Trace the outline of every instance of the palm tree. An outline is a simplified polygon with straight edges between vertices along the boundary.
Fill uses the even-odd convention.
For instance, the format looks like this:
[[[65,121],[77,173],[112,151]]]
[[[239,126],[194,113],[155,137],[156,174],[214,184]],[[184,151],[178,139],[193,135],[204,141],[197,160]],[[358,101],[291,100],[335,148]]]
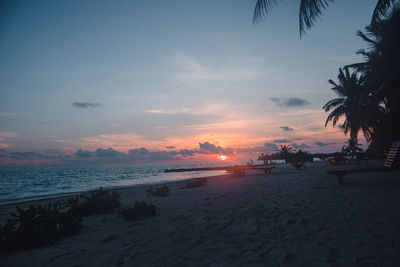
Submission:
[[[339,83],[337,85],[333,80],[329,80],[329,84],[333,85],[332,89],[339,97],[331,100],[326,103],[323,108],[326,112],[331,111],[326,120],[325,127],[331,120],[334,127],[343,115],[345,119],[343,126],[346,135],[349,131],[351,139],[357,139],[358,131],[363,130],[365,136],[370,137],[372,131],[371,130],[368,123],[368,119],[365,115],[366,107],[362,101],[364,92],[365,92],[363,76],[359,76],[356,71],[351,73],[347,67],[344,71],[340,67],[338,78]]]
[[[351,138],[346,141],[344,146],[342,147],[342,151],[346,154],[353,155],[357,153],[362,151],[361,144],[357,142],[359,141],[357,139],[353,139]]]
[[[280,145],[280,149],[279,151],[282,155],[286,155],[290,153],[295,152],[295,149],[289,145]]]
[[[322,15],[322,10],[326,9],[335,0],[300,0],[299,19],[299,28],[300,36],[305,33],[305,31],[309,29],[314,25],[314,21]],[[270,10],[273,5],[277,5],[278,0],[257,0],[254,11],[253,22],[254,23],[260,22],[268,14]],[[377,3],[375,7],[371,21],[372,24],[380,20],[381,17],[385,15],[391,6],[394,5],[397,0],[377,0]]]
[[[400,5],[396,5],[390,12],[382,13],[379,20],[366,27],[366,33],[358,30],[358,35],[369,44],[369,48],[360,50],[356,53],[363,55],[365,62],[350,65],[345,67],[355,68],[358,71],[363,73],[365,78],[365,83],[369,90],[370,99],[372,99],[382,112],[379,116],[376,121],[379,127],[374,127],[382,129],[381,133],[377,132],[375,138],[382,138],[387,141],[382,143],[388,145],[394,140],[400,138],[400,48]]]

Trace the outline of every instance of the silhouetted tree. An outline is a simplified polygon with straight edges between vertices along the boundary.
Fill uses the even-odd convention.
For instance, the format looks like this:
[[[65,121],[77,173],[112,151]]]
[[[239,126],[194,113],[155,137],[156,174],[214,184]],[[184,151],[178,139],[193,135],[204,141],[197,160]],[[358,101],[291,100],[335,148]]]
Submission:
[[[359,76],[356,71],[351,73],[347,67],[344,71],[340,68],[338,78],[338,84],[331,80],[328,81],[334,87],[330,88],[340,97],[331,100],[326,103],[323,108],[327,112],[331,111],[326,120],[325,127],[331,120],[334,127],[341,117],[345,117],[343,128],[346,135],[349,131],[351,139],[357,139],[358,131],[363,130],[365,136],[369,138],[371,134],[371,130],[369,126],[369,118],[364,115],[367,108],[361,100],[361,96],[365,90],[363,83],[364,83],[363,76]]]
[[[285,156],[295,151],[295,149],[289,145],[280,145],[280,147],[279,151],[281,155]]]
[[[314,24],[314,21],[321,16],[323,10],[327,8],[335,0],[300,0],[299,17],[299,28],[300,36],[305,33],[306,30],[311,28]],[[270,10],[273,5],[277,5],[278,0],[257,0],[254,11],[253,22],[256,23],[261,21],[268,14]],[[371,24],[380,21],[381,17],[385,16],[390,7],[398,1],[396,0],[377,0],[377,3],[375,7],[371,21]]]
[[[342,152],[349,155],[354,155],[358,152],[360,152],[362,151],[361,144],[357,142],[359,141],[357,139],[353,139],[351,138],[346,141],[344,146],[342,148]]]
[[[363,103],[367,104],[371,102],[380,107],[381,112],[375,118],[375,132],[372,138],[372,142],[381,143],[388,147],[392,141],[400,138],[400,48],[400,5],[395,5],[392,11],[382,14],[380,19],[366,27],[366,33],[358,31],[358,35],[369,44],[369,49],[363,49],[357,52],[364,57],[365,61],[361,63],[354,64],[347,66],[355,69],[364,75],[365,79],[365,84],[368,89],[364,95]]]

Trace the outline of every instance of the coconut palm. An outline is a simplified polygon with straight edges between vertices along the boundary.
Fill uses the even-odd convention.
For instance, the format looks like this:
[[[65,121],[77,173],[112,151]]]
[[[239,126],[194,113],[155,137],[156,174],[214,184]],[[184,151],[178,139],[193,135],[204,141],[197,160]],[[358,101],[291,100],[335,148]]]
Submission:
[[[280,145],[280,147],[279,151],[282,155],[286,155],[290,153],[295,152],[295,149],[289,145]]]
[[[346,141],[344,147],[343,145],[342,150],[345,154],[354,155],[358,152],[360,152],[362,151],[361,144],[357,142],[359,141],[357,139],[353,139],[351,138]]]
[[[299,19],[299,28],[300,36],[313,26],[315,20],[322,14],[322,10],[326,9],[335,0],[300,0]],[[277,5],[278,0],[257,0],[254,11],[253,22],[256,23],[261,21],[269,12],[272,6]],[[389,9],[394,3],[399,2],[396,0],[377,0],[377,3],[375,7],[371,21],[372,24],[380,20],[380,18],[386,14]]]
[[[356,139],[359,130],[363,130],[364,134],[368,137],[370,136],[371,132],[366,121],[365,113],[366,108],[361,101],[365,90],[363,83],[364,81],[363,76],[359,76],[357,72],[355,71],[351,73],[347,67],[344,71],[340,68],[338,78],[338,84],[331,80],[328,82],[333,85],[332,89],[339,97],[331,100],[326,103],[323,108],[327,112],[331,111],[326,120],[325,126],[332,121],[332,125],[335,126],[341,117],[345,117],[343,128],[346,135],[349,131],[351,139]]]
[[[364,58],[364,62],[347,66],[351,67],[364,74],[366,87],[369,88],[368,93],[371,99],[378,105],[385,116],[380,113],[376,120],[377,125],[374,129],[381,129],[381,133],[375,133],[375,138],[383,138],[388,142],[382,142],[388,145],[394,140],[400,138],[400,103],[400,9],[400,5],[395,5],[391,12],[382,13],[379,20],[366,27],[366,33],[359,31],[358,35],[369,44],[369,48],[358,51]]]

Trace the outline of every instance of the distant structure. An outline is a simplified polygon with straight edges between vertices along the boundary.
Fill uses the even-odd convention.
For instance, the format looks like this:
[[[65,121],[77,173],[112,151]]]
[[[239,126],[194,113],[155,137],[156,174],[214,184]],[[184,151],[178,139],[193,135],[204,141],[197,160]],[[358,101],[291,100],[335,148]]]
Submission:
[[[282,164],[286,164],[286,160],[284,159],[270,159],[270,157],[269,155],[265,155],[262,153],[261,153],[258,158],[257,160],[262,161],[263,161],[263,165],[273,165]]]

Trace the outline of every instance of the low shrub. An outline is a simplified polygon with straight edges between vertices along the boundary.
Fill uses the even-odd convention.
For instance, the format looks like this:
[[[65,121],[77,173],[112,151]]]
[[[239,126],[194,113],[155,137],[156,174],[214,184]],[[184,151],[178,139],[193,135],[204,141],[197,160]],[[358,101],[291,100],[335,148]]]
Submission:
[[[305,163],[306,162],[299,162],[296,161],[289,163],[294,167],[299,170],[302,168],[306,168]]]
[[[2,251],[9,250],[16,250],[31,249],[39,246],[52,244],[54,241],[63,236],[73,235],[79,232],[82,226],[82,222],[81,217],[73,215],[70,210],[64,211],[60,211],[60,208],[56,205],[50,205],[44,206],[32,206],[25,210],[17,207],[17,214],[12,213],[11,217],[5,225],[1,227],[0,236],[0,247]]]
[[[207,183],[207,179],[205,178],[192,178],[187,181],[187,186],[188,188],[192,188],[196,187],[205,186]]]
[[[158,188],[155,188],[155,189],[151,187],[146,190],[147,194],[153,196],[168,196],[170,191],[169,187],[165,185],[162,186]]]
[[[67,200],[70,207],[71,213],[72,213],[78,216],[87,216],[95,214],[113,213],[116,209],[120,207],[121,204],[120,199],[120,194],[114,190],[111,194],[110,191],[104,191],[100,186],[100,189],[89,194],[82,194],[79,196],[72,197]]]
[[[230,177],[242,177],[246,175],[245,172],[245,170],[237,166],[232,166],[226,169],[227,173],[228,173],[232,176]]]
[[[136,220],[140,217],[151,217],[156,215],[156,210],[157,210],[156,206],[151,204],[148,205],[143,201],[139,202],[135,202],[134,206],[122,209],[119,211],[119,215],[128,221]]]

